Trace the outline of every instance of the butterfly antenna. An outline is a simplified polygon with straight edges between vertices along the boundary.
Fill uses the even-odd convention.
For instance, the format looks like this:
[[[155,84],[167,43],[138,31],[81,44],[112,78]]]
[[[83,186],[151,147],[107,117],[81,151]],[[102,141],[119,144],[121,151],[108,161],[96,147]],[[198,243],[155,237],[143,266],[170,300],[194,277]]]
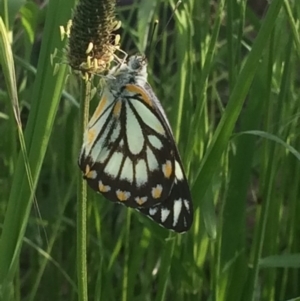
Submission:
[[[176,2],[178,3],[176,3],[171,15],[168,20],[165,26],[166,29],[167,27],[173,18],[174,15],[179,6],[182,4],[182,1],[180,0],[178,1]]]
[[[174,10],[173,8],[171,15],[168,20],[163,31],[163,33],[173,18],[175,13],[178,8],[182,3],[182,1],[180,0],[175,4]],[[149,49],[150,52],[150,47],[152,43],[155,30],[158,24],[158,20],[156,20],[154,25],[148,49]],[[155,49],[158,43],[162,38],[162,34],[156,41],[155,46],[154,44],[154,49]],[[147,58],[148,56],[149,53],[147,53]]]
[[[154,34],[156,30],[157,26],[159,22],[160,21],[156,20],[155,19],[152,31],[150,37],[148,46],[145,52],[147,58],[148,56],[149,58],[152,42],[153,42]]]

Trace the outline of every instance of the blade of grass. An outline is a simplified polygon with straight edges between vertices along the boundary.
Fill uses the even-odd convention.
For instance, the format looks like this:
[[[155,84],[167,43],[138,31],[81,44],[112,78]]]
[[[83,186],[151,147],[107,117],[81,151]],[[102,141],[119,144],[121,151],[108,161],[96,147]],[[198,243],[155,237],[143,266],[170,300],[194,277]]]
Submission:
[[[176,238],[173,233],[170,233],[169,238],[165,244],[164,249],[163,255],[161,259],[161,265],[159,271],[158,287],[156,296],[155,301],[162,301],[166,300],[166,295],[167,287],[169,279],[169,274],[175,245],[176,241]]]
[[[129,278],[128,280],[129,272],[129,265],[130,245],[130,227],[131,215],[132,211],[131,210],[127,210],[126,215],[126,228],[124,236],[124,245],[125,243],[124,249],[125,247],[124,254],[124,263],[123,270],[122,289],[122,295],[121,300],[123,301],[127,301],[128,299],[128,284]]]
[[[41,249],[25,237],[24,241],[29,244],[37,250],[42,256],[42,260],[41,260],[39,269],[35,279],[34,284],[27,298],[28,301],[32,301],[36,300],[37,291],[39,287],[46,267],[49,262],[52,262],[63,275],[68,282],[72,287],[72,288],[76,293],[78,288],[66,271],[64,271],[62,266],[51,257],[50,254],[57,239],[59,239],[59,232],[63,222],[64,213],[65,209],[71,198],[75,185],[75,181],[73,178],[73,182],[70,185],[63,200],[60,208],[59,217],[55,222],[53,226],[53,231],[48,243],[46,251]]]
[[[268,38],[275,24],[277,16],[282,6],[282,0],[274,0],[270,5],[269,9],[254,43],[248,58],[238,77],[237,81],[224,113],[216,130],[208,150],[207,150],[199,168],[198,175],[193,186],[192,192],[195,198],[202,200],[203,199],[212,178],[219,165],[215,163],[219,161],[227,145],[229,139],[241,110],[245,99],[259,63],[259,60],[264,49],[268,42],[267,36]],[[200,202],[200,209],[205,205]]]
[[[87,182],[83,179],[81,170],[78,169],[78,201],[77,224],[77,265],[78,291],[79,295],[78,297],[80,301],[88,301],[87,276],[87,253],[86,255],[87,242],[86,238],[87,234],[86,230],[87,224]],[[79,126],[79,133],[83,140],[84,130],[87,126],[89,118],[89,106],[91,94],[91,80],[87,80],[85,83],[82,79],[81,83],[82,91],[81,100],[81,104]],[[82,140],[79,140],[80,145]]]
[[[2,67],[8,93],[11,104],[10,114],[11,124],[12,129],[17,128],[18,136],[21,147],[21,152],[24,162],[26,177],[28,180],[28,184],[30,188],[30,192],[31,198],[33,195],[33,182],[29,164],[27,151],[23,134],[18,99],[16,77],[13,56],[11,47],[9,41],[8,35],[4,24],[0,16],[0,49],[3,49],[0,52],[0,63]],[[7,286],[3,285],[4,289],[1,291],[0,296],[3,298],[11,298],[10,293],[8,288],[10,285],[8,284]],[[14,135],[11,136],[14,137]]]
[[[236,154],[234,159],[231,164],[230,179],[228,191],[222,212],[221,235],[221,249],[220,247],[221,256],[219,281],[219,285],[223,288],[226,295],[225,300],[240,300],[247,273],[245,257],[246,243],[246,209],[247,203],[248,187],[251,176],[253,158],[256,148],[255,137],[241,137],[237,140],[236,149]],[[264,73],[260,71],[261,77],[258,75],[254,82],[248,101],[247,108],[242,117],[241,125],[242,129],[249,129],[258,128],[261,121],[262,114],[261,105],[261,99],[266,98],[265,90],[262,86]],[[224,269],[227,264],[236,256],[235,260],[226,271]],[[261,91],[260,97],[257,91]],[[263,64],[262,68],[266,67]],[[237,254],[240,256],[236,257]]]
[[[28,150],[28,156],[33,179],[33,189],[35,189],[51,131],[64,82],[66,71],[66,66],[62,66],[57,74],[53,76],[53,68],[50,63],[50,53],[53,52],[55,47],[62,48],[63,44],[61,41],[58,26],[67,22],[72,1],[67,1],[51,1],[49,5],[43,38],[44,38],[42,46],[37,75],[32,97],[32,107],[25,133],[26,146]],[[15,172],[3,227],[3,230],[0,242],[0,286],[4,287],[6,284],[11,283],[16,267],[17,260],[20,250],[31,206],[32,196],[26,175],[22,154],[20,154],[18,160]],[[53,32],[53,28],[58,30]]]

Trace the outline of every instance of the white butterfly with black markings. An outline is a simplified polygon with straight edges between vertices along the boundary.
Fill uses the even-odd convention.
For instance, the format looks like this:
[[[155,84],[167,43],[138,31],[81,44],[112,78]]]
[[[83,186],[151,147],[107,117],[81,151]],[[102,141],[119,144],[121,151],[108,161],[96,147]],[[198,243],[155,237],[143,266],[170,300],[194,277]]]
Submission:
[[[164,227],[177,232],[185,232],[191,227],[193,220],[193,208],[190,191],[180,158],[167,117],[161,105],[147,81],[147,64],[144,56],[136,55],[129,58],[128,63],[124,62],[112,68],[104,79],[104,83],[99,104],[89,122],[84,135],[84,139],[79,159],[79,165],[84,174],[86,180],[91,188],[103,194],[107,199],[136,209]]]

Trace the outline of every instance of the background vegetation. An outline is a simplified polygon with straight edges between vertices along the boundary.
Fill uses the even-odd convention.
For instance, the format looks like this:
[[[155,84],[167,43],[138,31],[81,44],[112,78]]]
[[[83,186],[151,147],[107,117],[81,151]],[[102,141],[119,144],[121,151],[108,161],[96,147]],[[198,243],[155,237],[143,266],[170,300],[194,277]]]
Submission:
[[[111,203],[88,189],[87,219],[88,223],[88,300],[157,301],[167,300],[268,301],[300,300],[300,194],[300,153],[299,121],[300,65],[300,1],[273,0],[257,9],[254,1],[238,0],[183,0],[170,23],[166,24],[175,2],[154,0],[118,7],[118,16],[122,21],[122,48],[130,53],[145,51],[148,34],[156,17],[160,21],[157,36],[148,50],[149,80],[167,112],[189,177],[195,209],[195,223],[188,233],[181,235],[170,233],[133,211]],[[67,23],[74,5],[73,0],[53,0],[49,2],[1,0],[0,5],[0,58],[2,67],[0,79],[0,224],[2,233],[0,243],[0,300],[78,300],[76,265],[76,183],[78,171],[77,160],[81,138],[78,132],[80,91],[77,78],[72,75],[65,80],[68,71],[64,54],[65,43],[60,38],[59,26]],[[92,107],[98,102],[95,96]]]

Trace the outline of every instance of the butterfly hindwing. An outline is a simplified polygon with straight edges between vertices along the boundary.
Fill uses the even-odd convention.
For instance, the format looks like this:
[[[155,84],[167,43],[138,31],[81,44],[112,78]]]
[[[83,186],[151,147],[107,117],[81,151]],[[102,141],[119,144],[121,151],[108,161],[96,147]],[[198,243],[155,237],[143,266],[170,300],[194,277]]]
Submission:
[[[140,212],[149,217],[162,226],[168,229],[178,232],[186,232],[191,227],[193,220],[193,206],[190,192],[188,184],[182,166],[178,153],[176,151],[175,170],[175,179],[174,184],[168,197],[165,201],[161,203],[156,206],[149,208],[144,208],[138,209]]]

